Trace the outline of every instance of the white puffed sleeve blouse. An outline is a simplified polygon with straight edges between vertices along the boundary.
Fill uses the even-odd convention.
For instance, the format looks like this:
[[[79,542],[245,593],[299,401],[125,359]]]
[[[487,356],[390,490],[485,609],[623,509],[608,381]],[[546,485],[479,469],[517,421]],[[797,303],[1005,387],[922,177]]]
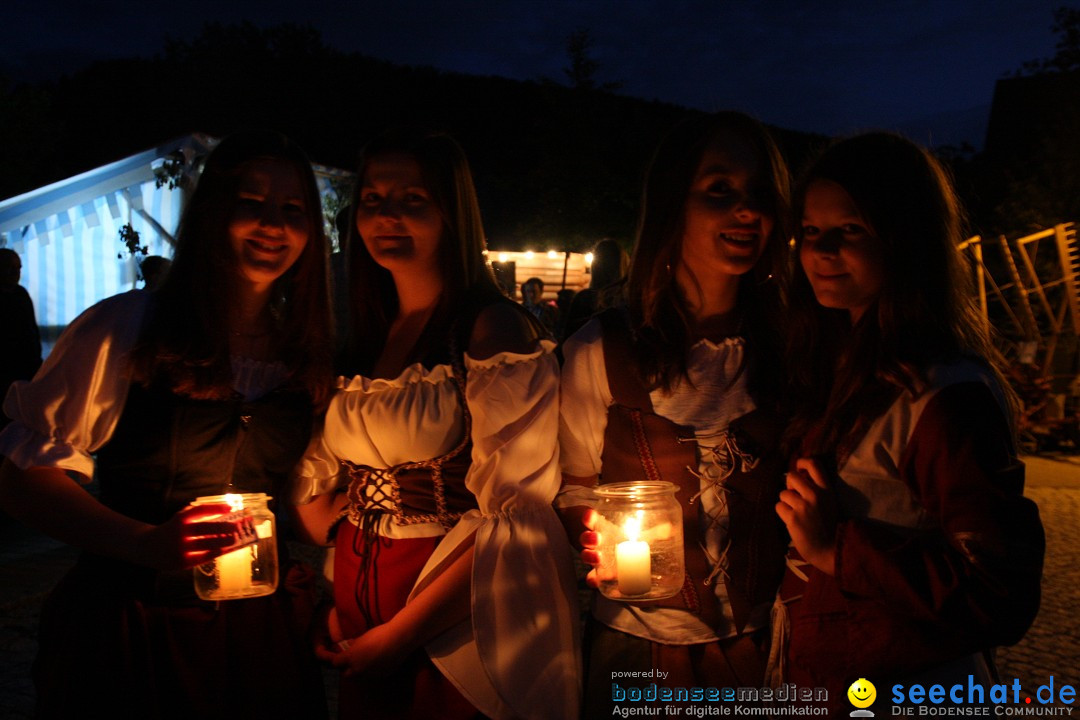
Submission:
[[[472,418],[472,462],[464,481],[480,507],[466,512],[447,533],[437,522],[400,526],[387,514],[380,520],[379,534],[397,537],[446,534],[418,578],[414,596],[459,554],[458,547],[474,534],[471,619],[442,634],[426,647],[431,658],[481,712],[492,717],[577,718],[581,678],[576,593],[571,550],[551,504],[560,485],[557,438],[559,414],[559,370],[553,343],[543,340],[533,354],[502,353],[480,361],[465,355],[465,401]],[[329,408],[324,427],[300,467],[296,499],[302,502],[337,487],[340,460],[380,468],[438,457],[451,451],[460,440],[465,421],[449,364],[427,369],[416,363],[391,380],[356,377],[341,381]]]
[[[146,290],[133,290],[103,300],[85,311],[66,328],[33,380],[13,383],[4,401],[4,412],[12,421],[0,434],[0,452],[20,468],[51,467],[74,472],[87,482],[94,474],[93,454],[111,439],[125,406],[131,381],[129,355],[137,343],[144,319],[152,301],[152,295]],[[281,384],[289,374],[285,364],[232,356],[232,388],[249,401],[260,397]]]

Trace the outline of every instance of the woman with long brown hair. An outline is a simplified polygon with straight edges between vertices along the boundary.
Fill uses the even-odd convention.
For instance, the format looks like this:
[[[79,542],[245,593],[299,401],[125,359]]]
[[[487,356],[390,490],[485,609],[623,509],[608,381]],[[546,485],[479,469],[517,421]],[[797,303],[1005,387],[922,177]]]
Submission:
[[[661,143],[646,176],[642,212],[622,307],[606,311],[565,342],[560,437],[564,489],[559,498],[572,537],[584,545],[583,561],[600,566],[597,513],[586,509],[596,483],[658,479],[676,484],[682,509],[687,572],[682,592],[669,601],[642,603],[595,596],[587,644],[586,715],[612,715],[611,672],[666,672],[659,684],[682,688],[760,686],[764,670],[762,649],[770,602],[781,574],[784,542],[771,510],[783,464],[778,452],[778,392],[782,283],[787,240],[788,171],[774,142],[761,123],[739,112],[723,112],[693,118],[676,127]],[[597,569],[587,579],[595,586]]]
[[[789,528],[793,546],[776,610],[774,657],[775,680],[827,689],[834,713],[846,705],[843,694],[853,682],[865,677],[880,687],[994,682],[992,647],[1019,641],[1037,612],[1044,542],[1036,506],[1023,497],[1024,465],[1016,458],[1011,393],[996,363],[998,355],[974,306],[969,270],[958,248],[964,238],[962,209],[945,170],[926,150],[895,134],[871,133],[836,142],[808,169],[797,197],[799,263],[794,274],[788,356],[795,416],[787,437],[796,459],[775,509]]]
[[[299,514],[315,540],[324,541],[333,527],[335,608],[331,616],[331,636],[339,645],[324,655],[344,670],[339,709],[343,718],[576,717],[579,684],[575,605],[570,550],[551,505],[559,483],[557,461],[558,367],[552,342],[544,340],[531,316],[500,293],[484,256],[484,238],[469,166],[459,145],[446,134],[408,129],[388,132],[365,147],[360,164],[352,248],[352,340],[345,360],[349,369],[332,401],[321,436],[300,471],[306,485]]]
[[[331,339],[326,274],[327,250],[318,191],[310,163],[300,149],[278,133],[248,130],[225,138],[211,153],[180,223],[173,267],[158,292],[134,291],[110,298],[85,311],[66,331],[33,381],[14,385],[4,404],[13,421],[0,436],[0,501],[10,514],[85,551],[45,604],[40,625],[40,652],[34,669],[40,717],[93,714],[141,717],[307,717],[325,712],[320,676],[297,616],[309,611],[302,596],[290,591],[289,564],[282,556],[283,583],[273,595],[213,603],[196,597],[191,567],[215,558],[234,540],[232,524],[195,521],[230,509],[228,505],[189,505],[198,497],[233,493],[266,493],[280,500],[287,496],[288,471],[304,452],[316,408],[328,394]],[[101,488],[97,498],[78,486],[93,479]]]

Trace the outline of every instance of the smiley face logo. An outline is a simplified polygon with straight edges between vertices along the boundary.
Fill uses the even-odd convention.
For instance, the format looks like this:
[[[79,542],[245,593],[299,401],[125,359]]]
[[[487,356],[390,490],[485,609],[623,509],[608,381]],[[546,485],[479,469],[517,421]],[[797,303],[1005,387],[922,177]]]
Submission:
[[[847,694],[849,700],[854,707],[859,708],[866,708],[873,704],[876,698],[876,688],[872,683],[864,678],[861,678],[852,683],[848,689]]]

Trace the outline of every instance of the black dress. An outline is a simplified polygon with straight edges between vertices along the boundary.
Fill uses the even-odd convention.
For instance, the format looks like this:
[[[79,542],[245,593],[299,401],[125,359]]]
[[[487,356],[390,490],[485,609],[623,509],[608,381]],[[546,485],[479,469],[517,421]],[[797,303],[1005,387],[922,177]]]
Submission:
[[[321,677],[306,631],[312,603],[310,584],[301,582],[303,572],[280,557],[281,581],[276,593],[260,598],[214,602],[201,601],[194,593],[192,570],[166,573],[85,552],[45,603],[41,617],[39,654],[34,667],[40,717],[92,716],[97,709],[111,717],[305,718],[326,716]],[[198,496],[221,494],[231,477],[235,492],[261,492],[284,499],[288,474],[303,452],[310,432],[312,409],[307,395],[299,391],[277,390],[251,402],[238,397],[221,401],[192,400],[161,389],[132,386],[118,424],[109,442],[98,451],[95,464],[102,502],[121,513],[149,523],[162,523]],[[278,519],[279,551],[284,548],[282,521]]]

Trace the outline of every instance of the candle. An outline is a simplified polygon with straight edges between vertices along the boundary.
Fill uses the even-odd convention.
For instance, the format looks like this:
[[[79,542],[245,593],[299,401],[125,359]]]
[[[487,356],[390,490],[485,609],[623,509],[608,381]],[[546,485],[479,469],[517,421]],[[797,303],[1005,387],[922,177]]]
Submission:
[[[248,547],[243,547],[218,557],[215,561],[218,578],[218,587],[224,593],[237,593],[250,587],[252,570],[251,563],[252,559]],[[244,501],[242,495],[229,493],[224,496],[224,501],[228,503],[234,512],[241,512],[244,508]]]
[[[252,570],[251,562],[252,558],[248,546],[221,556],[216,559],[218,578],[218,586],[222,592],[226,593],[242,591],[250,587]]]
[[[601,484],[594,489],[597,500],[595,509],[600,518],[593,530],[599,535],[597,547],[600,561],[598,568],[599,590],[605,597],[615,601],[636,602],[673,597],[682,589],[685,575],[682,523],[682,508],[675,495],[679,488],[670,482],[630,482]]]
[[[638,539],[641,522],[640,517],[629,517],[624,524],[624,534],[628,539],[616,545],[616,571],[618,590],[625,595],[646,595],[651,589],[651,551],[648,543]]]
[[[230,494],[195,498],[194,505],[227,503],[231,511],[217,516],[207,516],[206,520],[234,524],[233,542],[222,550],[221,555],[194,568],[195,592],[201,599],[215,601],[256,597],[273,593],[277,587],[278,575],[274,518],[267,505],[269,497],[262,493]]]

